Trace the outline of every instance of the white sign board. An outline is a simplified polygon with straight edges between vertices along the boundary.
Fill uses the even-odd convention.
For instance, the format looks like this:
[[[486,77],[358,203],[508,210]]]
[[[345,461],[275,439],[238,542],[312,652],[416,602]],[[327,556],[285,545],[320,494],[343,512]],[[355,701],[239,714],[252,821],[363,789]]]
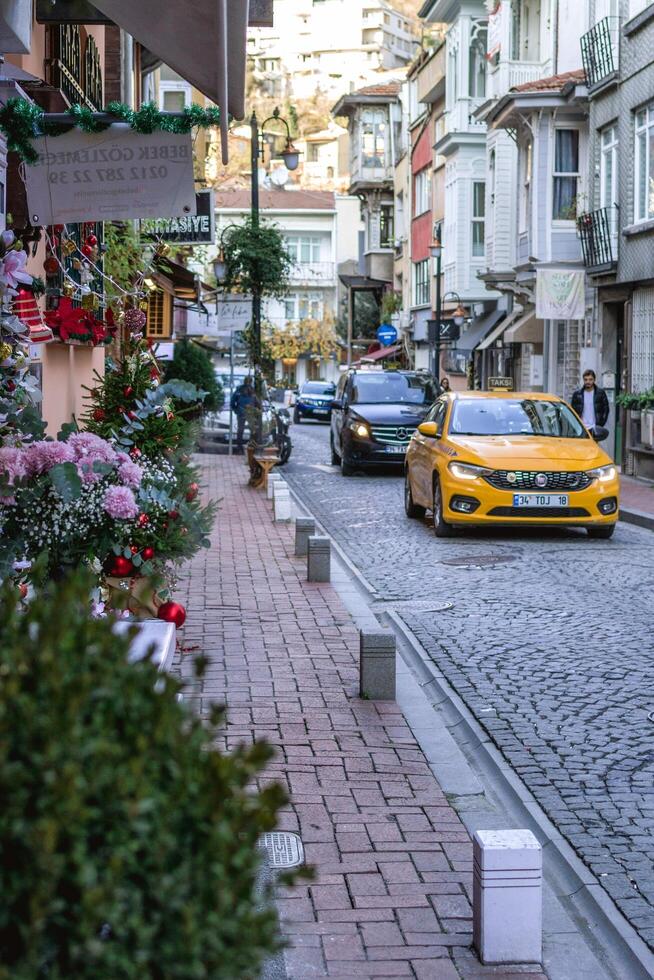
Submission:
[[[102,133],[88,134],[76,129],[55,137],[44,136],[33,141],[40,158],[35,164],[24,166],[29,210],[33,225],[43,225],[137,218],[178,217],[196,214],[191,134],[178,135],[160,131],[150,134],[140,134],[124,124],[115,124]]]
[[[576,270],[538,269],[536,287],[536,315],[537,319],[568,320],[582,320],[585,315],[585,272]]]
[[[215,337],[228,334],[234,331],[241,331],[245,329],[252,317],[252,301],[251,297],[240,295],[228,295],[218,301],[216,312],[212,310],[207,314],[199,313],[195,311],[189,311],[187,315],[187,334],[197,336],[208,336]]]

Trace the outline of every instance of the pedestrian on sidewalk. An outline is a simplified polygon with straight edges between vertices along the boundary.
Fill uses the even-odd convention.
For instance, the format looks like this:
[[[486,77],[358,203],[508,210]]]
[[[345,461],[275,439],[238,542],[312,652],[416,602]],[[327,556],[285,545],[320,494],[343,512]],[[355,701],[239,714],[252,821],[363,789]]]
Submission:
[[[232,396],[231,401],[231,409],[236,414],[237,420],[237,443],[236,450],[239,454],[243,452],[243,445],[244,433],[248,412],[257,405],[257,398],[254,389],[251,376],[247,376],[241,385],[237,387]]]
[[[440,387],[441,389],[440,394],[449,393],[451,390],[450,382],[448,376],[443,376],[440,381]]]
[[[609,417],[610,409],[608,398],[605,391],[596,384],[596,373],[591,369],[587,369],[583,375],[583,386],[574,392],[571,401],[572,406],[590,432],[594,434],[596,427],[604,427]]]

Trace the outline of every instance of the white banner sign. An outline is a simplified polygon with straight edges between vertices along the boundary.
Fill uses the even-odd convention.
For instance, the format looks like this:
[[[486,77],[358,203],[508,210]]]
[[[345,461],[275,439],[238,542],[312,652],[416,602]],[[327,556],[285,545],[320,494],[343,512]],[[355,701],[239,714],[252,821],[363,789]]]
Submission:
[[[160,131],[147,135],[138,133],[125,124],[116,124],[100,134],[88,134],[76,129],[55,137],[42,137],[33,141],[40,158],[35,164],[25,166],[28,202],[32,225],[43,225],[137,218],[177,217],[196,214],[191,134],[177,135]]]
[[[537,272],[536,303],[536,315],[537,319],[562,320],[579,320],[585,318],[585,271],[579,271],[540,269]]]
[[[217,312],[212,310],[207,314],[191,310],[187,315],[187,334],[194,336],[208,336],[215,337],[228,334],[234,331],[241,331],[245,329],[252,317],[252,298],[240,295],[229,295],[218,301]]]

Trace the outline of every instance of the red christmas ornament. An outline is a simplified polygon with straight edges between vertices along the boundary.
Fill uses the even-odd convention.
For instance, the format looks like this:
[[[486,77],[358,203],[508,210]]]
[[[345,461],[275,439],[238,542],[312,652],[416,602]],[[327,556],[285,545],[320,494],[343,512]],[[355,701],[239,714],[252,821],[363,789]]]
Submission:
[[[194,500],[197,496],[200,489],[198,483],[191,483],[187,491],[186,496],[186,500],[190,502]]]
[[[164,521],[162,525],[163,529],[166,530],[168,529],[168,522]]]
[[[59,238],[55,235],[53,235],[50,240],[50,246],[52,250],[53,250],[59,246]]]
[[[138,522],[139,526],[146,526],[149,522],[149,517],[146,513],[141,513],[138,518],[137,522]]]
[[[44,270],[48,276],[52,276],[56,275],[59,271],[59,264],[57,260],[53,255],[45,259],[44,266]]]
[[[12,381],[10,380],[6,382],[6,386],[7,390],[11,393],[16,389],[16,384]]]
[[[138,458],[142,455],[141,450],[137,447],[133,447],[130,451],[130,455],[134,458]]]
[[[135,419],[138,417],[136,412],[135,412],[131,410],[127,412],[128,418],[131,420]]]
[[[172,510],[168,512],[168,517],[172,520],[177,520],[179,516],[179,512],[175,510]]]
[[[149,546],[142,549],[142,556],[145,561],[151,561],[155,556],[155,552],[153,547]]]
[[[157,367],[153,366],[150,370],[150,378],[153,380],[157,380],[160,376],[160,372]]]
[[[184,606],[178,603],[172,602],[166,602],[159,607],[157,613],[158,618],[167,622],[174,623],[177,629],[184,625],[186,617],[186,611]]]
[[[28,586],[24,583],[20,583],[19,586],[19,591],[21,599],[27,598],[26,597],[28,593]]]
[[[134,332],[141,332],[146,325],[147,319],[145,312],[139,309],[131,308],[125,311],[125,315],[124,322],[127,329]]]
[[[97,237],[93,234],[89,234],[86,238],[85,243],[87,245],[92,249],[98,245],[98,241]]]
[[[133,395],[134,391],[133,387],[128,385],[123,389],[123,393],[125,397],[129,398]]]
[[[106,412],[102,409],[96,409],[93,413],[93,417],[96,422],[100,422],[104,421],[106,417]]]
[[[54,225],[53,229],[54,231],[57,235],[61,235],[66,227],[62,224],[56,224],[58,225]]]
[[[131,575],[133,571],[133,566],[131,560],[127,559],[122,556],[117,556],[113,558],[110,569],[110,575],[113,577],[123,578]]]
[[[139,546],[137,545],[131,545],[130,548],[130,552],[131,550],[132,554],[137,554],[139,551]]]
[[[91,258],[93,255],[93,249],[89,244],[84,244],[81,249],[82,254],[87,258]]]

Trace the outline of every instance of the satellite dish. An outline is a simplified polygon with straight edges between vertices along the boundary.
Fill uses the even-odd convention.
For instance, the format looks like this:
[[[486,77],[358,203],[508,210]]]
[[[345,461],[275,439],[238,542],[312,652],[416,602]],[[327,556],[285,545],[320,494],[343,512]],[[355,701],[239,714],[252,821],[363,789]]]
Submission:
[[[282,188],[288,183],[290,174],[286,166],[282,165],[274,169],[270,174],[270,181],[275,187]]]

